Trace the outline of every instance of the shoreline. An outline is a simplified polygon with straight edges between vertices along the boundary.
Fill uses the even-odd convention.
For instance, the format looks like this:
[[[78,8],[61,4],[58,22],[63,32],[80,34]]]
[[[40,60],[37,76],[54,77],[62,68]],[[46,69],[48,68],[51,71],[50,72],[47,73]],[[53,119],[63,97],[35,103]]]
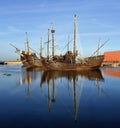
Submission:
[[[22,61],[5,61],[4,64],[22,64]]]

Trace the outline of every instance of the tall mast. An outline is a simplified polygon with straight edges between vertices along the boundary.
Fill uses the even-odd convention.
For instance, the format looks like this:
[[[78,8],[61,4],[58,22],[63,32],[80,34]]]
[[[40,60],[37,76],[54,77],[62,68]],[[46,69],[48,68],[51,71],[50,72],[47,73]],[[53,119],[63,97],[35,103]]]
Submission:
[[[74,57],[74,61],[75,63],[76,50],[76,15],[74,15],[74,42],[73,51]]]
[[[29,46],[28,35],[26,31],[26,45],[27,49],[26,47],[28,54],[29,52]]]
[[[53,25],[51,30],[52,36],[52,57],[54,57],[54,36],[55,30],[53,29]]]
[[[68,42],[67,47],[67,51],[69,51],[69,47],[70,41],[70,36],[68,36]]]
[[[99,39],[98,46],[97,57],[99,54],[99,49],[101,41],[101,39]]]
[[[42,55],[42,37],[40,40],[40,59]]]
[[[49,61],[49,48],[50,36],[50,29],[48,29],[48,36],[47,49],[47,58]]]

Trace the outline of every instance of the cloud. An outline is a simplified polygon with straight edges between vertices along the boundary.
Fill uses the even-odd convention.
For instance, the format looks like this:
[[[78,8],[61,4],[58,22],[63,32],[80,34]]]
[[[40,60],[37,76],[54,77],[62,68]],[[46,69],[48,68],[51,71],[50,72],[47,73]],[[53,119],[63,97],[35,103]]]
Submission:
[[[8,26],[8,31],[14,33],[22,32],[24,31],[13,26]]]
[[[120,32],[102,32],[100,33],[80,33],[80,36],[118,36],[119,35],[120,37]]]
[[[76,8],[79,8],[79,5],[72,1],[73,2],[69,1],[70,2],[66,1],[68,2],[63,1],[65,2],[59,1],[61,2],[57,1],[58,2],[54,1],[55,2],[51,1],[42,1],[41,3],[41,1],[38,3],[32,3],[34,4],[30,3],[31,4],[25,3],[21,3],[10,5],[6,7],[7,6],[1,7],[0,8],[0,14],[16,14],[31,13],[44,13],[48,12],[48,13],[52,12],[56,13],[54,12],[62,12],[67,11],[76,10]]]
[[[0,36],[6,35],[6,32],[0,32]]]

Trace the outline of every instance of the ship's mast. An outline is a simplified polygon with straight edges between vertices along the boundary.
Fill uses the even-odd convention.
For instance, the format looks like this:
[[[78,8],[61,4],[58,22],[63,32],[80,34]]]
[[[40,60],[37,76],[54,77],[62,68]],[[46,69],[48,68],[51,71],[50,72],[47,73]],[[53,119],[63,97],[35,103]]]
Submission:
[[[51,30],[52,36],[52,57],[54,57],[54,36],[55,30],[53,29],[53,25]]]
[[[47,58],[49,61],[49,48],[50,36],[50,29],[48,29],[48,36],[47,49]]]
[[[69,47],[70,41],[70,36],[68,36],[68,42],[67,47],[67,51],[69,51]]]
[[[29,46],[28,35],[26,31],[26,46],[27,48],[26,49],[29,54]]]
[[[42,55],[42,37],[40,40],[40,59]]]
[[[75,64],[76,51],[76,15],[74,15],[74,41],[73,52],[74,58],[74,62]]]
[[[98,47],[98,49],[90,56],[93,56],[105,45],[109,40],[110,39],[106,40],[103,44]]]

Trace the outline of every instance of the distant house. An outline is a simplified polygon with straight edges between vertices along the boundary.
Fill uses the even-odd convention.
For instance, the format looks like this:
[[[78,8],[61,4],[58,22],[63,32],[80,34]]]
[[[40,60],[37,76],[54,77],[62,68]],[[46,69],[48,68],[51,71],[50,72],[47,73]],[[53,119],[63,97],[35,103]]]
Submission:
[[[120,50],[116,51],[112,51],[104,52],[104,58],[103,62],[120,62]]]

